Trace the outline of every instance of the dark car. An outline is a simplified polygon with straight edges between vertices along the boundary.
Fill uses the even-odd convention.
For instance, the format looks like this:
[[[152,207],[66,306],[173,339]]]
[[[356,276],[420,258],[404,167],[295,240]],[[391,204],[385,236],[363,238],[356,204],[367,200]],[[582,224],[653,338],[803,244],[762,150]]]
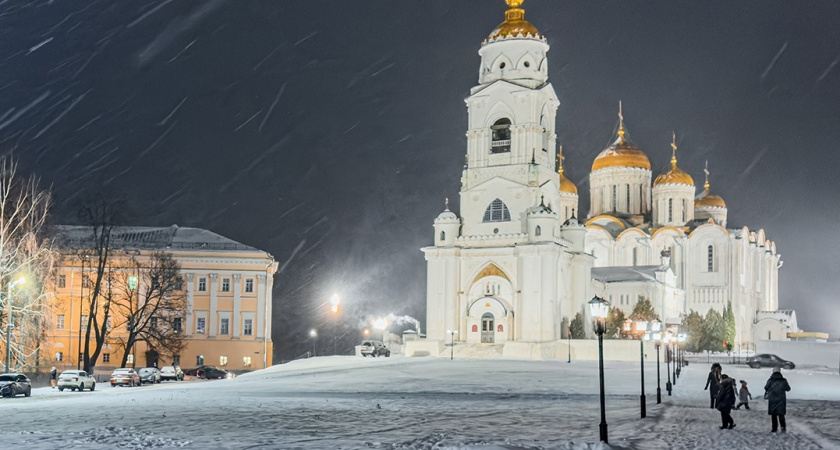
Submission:
[[[769,367],[778,367],[786,369],[791,369],[795,368],[795,364],[791,361],[785,360],[773,354],[759,354],[754,356],[747,358],[747,365],[752,368]]]
[[[13,397],[22,394],[26,397],[31,397],[31,384],[29,379],[26,375],[18,373],[8,373],[0,375],[0,394],[4,397]]]
[[[232,374],[225,370],[214,366],[205,365],[201,365],[194,368],[185,370],[184,373],[198,378],[209,379],[221,379],[232,378]]]
[[[390,357],[390,350],[380,341],[366,340],[361,343],[360,353],[364,356],[369,356],[374,357],[381,356]]]

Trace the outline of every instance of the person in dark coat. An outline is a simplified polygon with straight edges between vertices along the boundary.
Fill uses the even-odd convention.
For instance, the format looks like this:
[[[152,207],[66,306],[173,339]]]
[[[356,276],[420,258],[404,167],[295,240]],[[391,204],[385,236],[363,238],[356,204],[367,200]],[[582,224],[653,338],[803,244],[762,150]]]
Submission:
[[[50,376],[50,380],[51,388],[55,388],[56,387],[57,377],[57,371],[56,367],[53,366],[51,369]]]
[[[781,432],[785,434],[786,430],[785,413],[786,415],[786,392],[790,391],[790,387],[788,382],[782,375],[779,368],[774,368],[773,372],[765,385],[765,389],[768,407],[768,413],[771,417],[772,432],[777,432],[779,424],[781,427]]]
[[[736,426],[730,413],[736,402],[736,394],[734,382],[734,379],[730,378],[726,374],[722,374],[718,394],[716,399],[717,409],[720,411],[722,423],[721,429],[731,429]]]
[[[722,366],[718,363],[712,363],[711,370],[708,376],[706,385],[704,390],[709,390],[710,398],[710,408],[715,408],[715,404],[719,389],[719,384],[721,376]]]

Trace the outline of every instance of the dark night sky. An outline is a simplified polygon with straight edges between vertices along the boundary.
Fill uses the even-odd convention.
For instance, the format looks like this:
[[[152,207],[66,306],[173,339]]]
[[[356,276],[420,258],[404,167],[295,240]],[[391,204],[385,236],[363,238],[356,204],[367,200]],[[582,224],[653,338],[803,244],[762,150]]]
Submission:
[[[466,109],[462,100],[477,81],[480,43],[503,18],[503,0],[441,0],[374,2],[320,1],[13,1],[0,2],[0,149],[16,154],[26,171],[38,174],[57,198],[54,222],[73,223],[79,199],[98,191],[128,199],[128,216],[135,225],[203,227],[274,254],[282,268],[275,281],[275,333],[279,360],[306,351],[308,327],[353,329],[365,315],[392,313],[420,318],[425,314],[425,263],[419,248],[432,242],[432,223],[447,196],[456,200],[465,147]],[[795,308],[802,328],[840,334],[840,271],[836,262],[839,208],[837,179],[840,120],[840,3],[833,1],[533,1],[524,3],[528,18],[551,44],[549,75],[559,97],[558,142],[565,146],[567,174],[582,189],[582,210],[588,209],[588,171],[595,156],[609,141],[616,126],[617,101],[622,100],[630,136],[650,157],[655,175],[667,169],[672,129],[677,132],[680,165],[702,186],[704,160],[710,163],[712,190],[727,201],[730,227],[764,228],[785,261],[780,282],[780,307]],[[332,324],[323,307],[335,290],[345,301],[344,315]]]

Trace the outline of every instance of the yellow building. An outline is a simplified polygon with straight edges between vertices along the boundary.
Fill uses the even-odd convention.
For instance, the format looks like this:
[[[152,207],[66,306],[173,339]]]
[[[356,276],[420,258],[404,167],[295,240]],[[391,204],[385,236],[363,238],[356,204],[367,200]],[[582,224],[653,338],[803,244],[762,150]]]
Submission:
[[[183,316],[175,319],[177,331],[184,333],[185,346],[180,354],[168,356],[159,355],[142,342],[130,347],[127,366],[144,367],[177,364],[185,368],[201,364],[213,365],[233,371],[245,371],[263,368],[272,364],[271,318],[273,276],[278,266],[270,254],[203,229],[173,226],[169,227],[116,227],[111,234],[111,260],[115,266],[128,259],[135,261],[148,260],[154,252],[168,252],[181,266],[180,294],[185,298]],[[47,340],[41,346],[41,361],[46,361],[46,366],[54,365],[60,370],[81,367],[90,296],[96,275],[95,257],[89,254],[94,247],[92,227],[84,226],[59,226],[56,242],[63,257],[58,269],[50,327],[46,327]],[[102,374],[120,366],[124,351],[126,320],[112,309],[108,338],[96,364],[96,372]],[[94,346],[93,331],[90,346]]]

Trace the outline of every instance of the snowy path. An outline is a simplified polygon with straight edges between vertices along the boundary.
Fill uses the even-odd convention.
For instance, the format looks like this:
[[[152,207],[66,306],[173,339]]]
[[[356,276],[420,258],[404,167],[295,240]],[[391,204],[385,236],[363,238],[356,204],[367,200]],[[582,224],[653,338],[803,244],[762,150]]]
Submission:
[[[589,362],[479,361],[424,358],[379,358],[325,357],[278,366],[230,380],[171,384],[133,388],[98,387],[94,393],[59,393],[47,388],[35,390],[31,399],[0,400],[0,414],[14,414],[22,432],[0,431],[4,448],[49,449],[139,449],[172,447],[229,449],[357,449],[361,448],[404,449],[460,448],[465,449],[610,449],[597,441],[599,417],[597,364]],[[607,420],[612,448],[645,449],[825,449],[840,448],[840,433],[834,430],[840,414],[840,377],[836,373],[801,370],[786,372],[792,386],[787,435],[772,435],[763,400],[753,402],[751,411],[735,411],[736,430],[718,430],[719,412],[708,408],[708,394],[702,390],[708,368],[701,366],[685,368],[671,398],[663,391],[663,405],[655,405],[655,364],[646,365],[648,418],[639,420],[638,365],[607,362]],[[724,366],[724,371],[738,379],[746,379],[758,399],[769,371]]]

